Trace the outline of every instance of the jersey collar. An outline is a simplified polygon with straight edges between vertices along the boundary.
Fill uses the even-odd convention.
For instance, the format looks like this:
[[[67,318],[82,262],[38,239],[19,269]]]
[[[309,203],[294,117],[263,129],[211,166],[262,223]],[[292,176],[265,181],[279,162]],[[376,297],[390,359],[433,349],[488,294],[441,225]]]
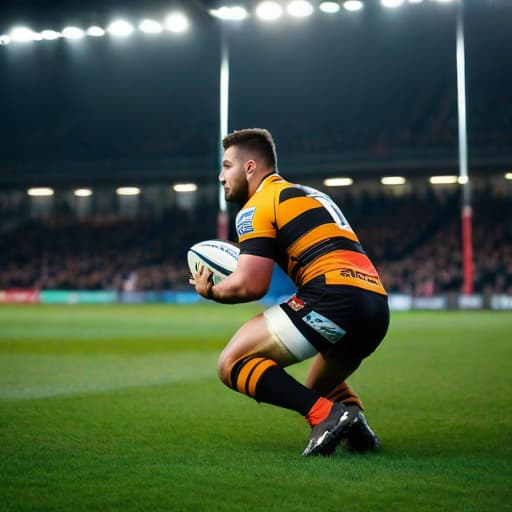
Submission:
[[[280,175],[279,175],[277,170],[275,170],[268,174],[263,177],[259,185],[256,190],[256,192],[258,192],[264,187],[266,183],[274,182],[276,178],[281,179]]]

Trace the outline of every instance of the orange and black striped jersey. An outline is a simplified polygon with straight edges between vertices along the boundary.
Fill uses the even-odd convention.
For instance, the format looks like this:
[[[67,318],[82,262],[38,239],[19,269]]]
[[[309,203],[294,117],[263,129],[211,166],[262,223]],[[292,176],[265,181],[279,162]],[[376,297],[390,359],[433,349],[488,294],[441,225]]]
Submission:
[[[256,191],[239,212],[236,218],[236,229],[238,234],[241,254],[251,254],[272,258],[284,269],[299,288],[314,278],[323,275],[328,286],[341,284],[353,286],[385,295],[386,292],[372,263],[364,251],[357,237],[339,208],[329,196],[312,188],[290,183],[277,174],[271,174],[264,179]]]

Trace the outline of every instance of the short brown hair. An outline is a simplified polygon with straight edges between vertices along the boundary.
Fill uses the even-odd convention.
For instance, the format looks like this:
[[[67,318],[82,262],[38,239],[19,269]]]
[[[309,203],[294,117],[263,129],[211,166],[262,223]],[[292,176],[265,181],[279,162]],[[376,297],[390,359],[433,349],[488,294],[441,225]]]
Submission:
[[[272,135],[268,130],[259,128],[251,128],[234,131],[224,137],[222,142],[225,150],[232,146],[238,146],[245,150],[258,153],[265,161],[269,168],[276,169],[277,163],[277,157],[275,145]]]

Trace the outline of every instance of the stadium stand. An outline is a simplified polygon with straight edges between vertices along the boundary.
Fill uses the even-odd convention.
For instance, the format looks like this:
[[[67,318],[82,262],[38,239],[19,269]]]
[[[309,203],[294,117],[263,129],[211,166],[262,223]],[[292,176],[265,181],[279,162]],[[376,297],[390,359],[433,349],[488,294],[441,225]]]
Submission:
[[[57,215],[45,220],[33,220],[0,236],[0,244],[3,249],[0,255],[0,289],[16,288],[136,291],[188,289],[188,273],[185,263],[186,250],[194,242],[213,237],[216,229],[214,217],[207,215],[213,205],[203,201],[195,211],[189,213],[176,207],[167,209],[159,219],[146,216],[130,219],[109,215],[79,220],[70,213]],[[345,192],[338,200],[377,266],[388,291],[422,296],[461,291],[462,279],[459,194],[455,193],[436,195],[430,192],[423,196],[412,194],[396,197],[381,193],[370,197],[366,194],[354,195]],[[487,190],[475,196],[473,236],[474,244],[475,290],[480,293],[512,293],[512,197],[493,197]]]

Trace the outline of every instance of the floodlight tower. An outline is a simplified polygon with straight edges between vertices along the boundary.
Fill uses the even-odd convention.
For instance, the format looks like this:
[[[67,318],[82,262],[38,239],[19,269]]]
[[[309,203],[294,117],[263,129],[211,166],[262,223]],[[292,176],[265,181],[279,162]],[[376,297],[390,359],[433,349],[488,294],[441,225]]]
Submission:
[[[229,66],[229,49],[226,30],[222,21],[220,24],[220,74],[219,79],[220,91],[219,134],[219,173],[222,168],[223,156],[223,146],[222,142],[223,138],[228,132],[229,108],[229,79],[230,75]],[[222,185],[219,184],[219,209],[217,223],[217,237],[222,240],[227,240],[228,236],[228,214],[227,205]]]
[[[464,29],[464,0],[459,0],[457,8],[456,25],[456,56],[457,78],[458,118],[458,141],[459,163],[459,182],[462,188],[462,209],[461,216],[462,238],[463,294],[472,294],[474,289],[473,255],[472,234],[472,217],[471,194],[471,186],[468,175],[467,123],[466,110],[465,54]]]
[[[243,6],[234,5],[232,6],[222,6],[218,8],[209,10],[209,14],[218,20],[219,24],[220,38],[220,61],[219,84],[219,135],[218,152],[219,172],[222,167],[223,155],[224,151],[222,141],[224,137],[229,131],[229,90],[230,68],[228,34],[226,24],[232,22],[238,22],[244,20],[248,15],[247,11]],[[217,235],[219,239],[228,239],[228,213],[227,204],[225,199],[223,187],[219,184],[218,193],[219,208],[217,222]]]

